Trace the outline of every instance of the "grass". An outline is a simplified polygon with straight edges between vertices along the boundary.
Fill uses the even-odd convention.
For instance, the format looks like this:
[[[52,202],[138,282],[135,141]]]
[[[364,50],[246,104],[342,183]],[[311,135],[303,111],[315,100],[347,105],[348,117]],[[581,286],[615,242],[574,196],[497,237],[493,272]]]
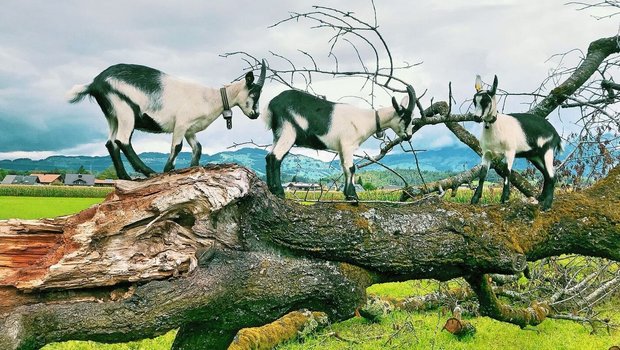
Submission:
[[[104,344],[91,341],[71,341],[59,343],[51,343],[43,347],[42,350],[169,350],[171,347],[176,335],[176,330],[172,330],[164,335],[151,339],[146,339],[139,341],[115,344]]]
[[[5,196],[0,196],[0,219],[18,218],[25,219],[29,219],[46,218],[72,214],[89,207],[94,204],[102,202],[103,198],[80,198],[58,197],[27,197]]]
[[[439,312],[411,313],[397,311],[387,316],[379,323],[371,323],[362,318],[354,318],[332,325],[318,333],[308,337],[302,342],[297,341],[279,346],[277,350],[335,350],[354,349],[358,350],[395,349],[452,349],[456,350],[487,349],[552,350],[564,349],[595,350],[606,349],[620,343],[620,335],[589,335],[590,329],[574,322],[558,320],[548,320],[536,327],[523,330],[516,326],[497,321],[486,317],[477,317],[468,320],[478,329],[474,336],[458,340],[447,332],[441,330],[449,315],[444,315]]]
[[[317,349],[324,350],[355,349],[453,349],[457,350],[492,349],[552,350],[565,349],[595,350],[607,349],[613,345],[620,345],[620,330],[610,334],[601,331],[591,336],[590,328],[574,322],[549,319],[538,326],[521,330],[516,326],[482,317],[468,319],[478,329],[475,336],[458,340],[447,332],[441,330],[445,321],[450,316],[439,311],[412,313],[397,311],[385,317],[380,323],[371,323],[362,318],[354,318],[331,325],[325,329],[300,341],[295,341],[279,346],[279,350]],[[102,201],[102,198],[65,198],[9,197],[0,197],[0,218],[34,218],[70,214]],[[103,344],[90,341],[71,341],[46,345],[43,350],[169,350],[177,332],[173,330],[157,338],[118,344]],[[417,281],[394,282],[374,285],[368,288],[368,293],[399,298],[428,293],[437,290],[438,282],[430,280],[415,280]],[[620,322],[620,315],[616,300],[606,311],[616,323]],[[464,193],[463,197],[468,203],[469,199]]]

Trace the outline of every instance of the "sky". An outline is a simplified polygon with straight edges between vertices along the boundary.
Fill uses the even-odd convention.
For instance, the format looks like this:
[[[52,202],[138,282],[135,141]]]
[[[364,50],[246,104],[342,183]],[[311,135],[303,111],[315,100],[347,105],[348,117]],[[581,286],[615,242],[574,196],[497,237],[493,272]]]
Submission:
[[[359,17],[372,22],[372,5],[370,1],[324,1],[248,0],[214,1],[189,0],[178,2],[157,0],[57,1],[4,0],[0,17],[0,159],[30,158],[39,159],[54,155],[106,155],[107,123],[96,103],[85,100],[78,104],[67,104],[65,94],[73,85],[88,83],[105,68],[117,63],[132,63],[150,66],[172,75],[218,88],[243,75],[247,64],[238,57],[221,58],[225,52],[245,51],[257,57],[265,57],[272,67],[286,68],[286,63],[271,54],[275,52],[288,57],[301,66],[310,64],[297,50],[310,51],[320,65],[330,68],[334,61],[328,55],[331,31],[311,28],[311,22],[300,21],[269,28],[274,23],[289,16],[289,12],[309,11],[314,4],[352,11]],[[426,91],[422,104],[448,99],[447,85],[451,82],[458,112],[466,112],[472,95],[475,75],[480,74],[485,82],[491,82],[495,73],[499,77],[499,88],[512,92],[532,92],[560,61],[556,55],[577,48],[585,52],[590,41],[618,34],[618,23],[616,19],[596,20],[593,11],[579,11],[564,0],[393,0],[376,2],[379,30],[390,47],[396,63],[421,63],[406,71],[400,71],[396,74],[412,84],[419,93]],[[258,120],[249,120],[235,107],[233,129],[228,131],[222,118],[197,135],[205,153],[216,153],[236,144],[252,141],[257,144],[271,144],[271,132]],[[360,81],[315,76],[314,90],[330,99],[356,104],[364,103],[348,96],[367,97],[367,91],[360,91]],[[457,145],[457,141],[444,126],[424,127],[413,137],[414,147],[422,149],[433,149]],[[132,143],[137,152],[170,152],[171,135],[135,132]],[[336,47],[340,67],[355,67],[358,58],[348,45]],[[285,87],[267,80],[259,103],[263,106]],[[549,118],[561,134],[574,128],[564,111]],[[511,97],[504,107],[509,112],[526,111],[523,101]],[[377,153],[378,141],[368,141],[360,152]],[[377,96],[375,107],[390,105],[390,95]],[[325,159],[333,156],[306,150],[296,152]],[[579,53],[575,51],[563,64],[570,65],[577,61]],[[467,123],[467,128],[478,134],[479,124]]]

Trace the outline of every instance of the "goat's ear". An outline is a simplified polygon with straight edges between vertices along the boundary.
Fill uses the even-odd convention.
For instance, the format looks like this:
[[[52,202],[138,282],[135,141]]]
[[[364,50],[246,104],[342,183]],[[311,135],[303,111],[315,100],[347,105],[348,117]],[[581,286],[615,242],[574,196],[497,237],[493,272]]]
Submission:
[[[392,104],[395,110],[400,113],[402,107],[398,104],[395,98],[396,97],[392,97]]]
[[[254,75],[252,71],[249,71],[245,76],[246,84],[249,89],[252,85],[254,81]]]
[[[498,79],[496,75],[495,74],[493,84],[491,89],[490,92],[491,95],[495,95],[496,93],[497,88],[498,84]]]

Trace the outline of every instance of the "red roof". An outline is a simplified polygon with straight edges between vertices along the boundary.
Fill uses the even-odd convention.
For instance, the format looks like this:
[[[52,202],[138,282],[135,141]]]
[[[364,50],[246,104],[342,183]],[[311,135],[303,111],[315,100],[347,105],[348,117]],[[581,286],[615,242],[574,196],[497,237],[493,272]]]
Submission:
[[[31,174],[31,176],[35,176],[38,177],[40,183],[48,184],[60,179],[61,174]]]

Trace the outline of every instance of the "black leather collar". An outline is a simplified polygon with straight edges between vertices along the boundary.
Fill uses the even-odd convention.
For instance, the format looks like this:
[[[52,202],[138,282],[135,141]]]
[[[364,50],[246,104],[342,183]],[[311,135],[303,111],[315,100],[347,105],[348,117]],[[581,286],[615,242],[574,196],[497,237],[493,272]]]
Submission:
[[[227,96],[226,88],[222,87],[221,89],[220,87],[220,92],[223,104],[223,116],[226,122],[227,127],[229,130],[232,129],[232,113]]]
[[[489,129],[491,124],[495,123],[497,120],[497,114],[495,114],[493,118],[489,121],[484,121],[484,127],[487,129]]]

